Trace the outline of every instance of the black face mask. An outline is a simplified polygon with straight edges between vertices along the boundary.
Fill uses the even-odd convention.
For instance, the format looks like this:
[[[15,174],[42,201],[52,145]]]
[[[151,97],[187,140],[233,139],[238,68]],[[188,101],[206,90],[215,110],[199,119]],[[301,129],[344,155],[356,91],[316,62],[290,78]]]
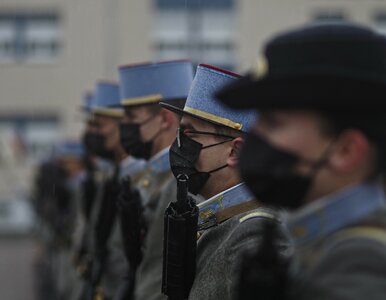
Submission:
[[[286,151],[277,148],[270,144],[259,136],[255,134],[249,133],[239,156],[239,167],[241,176],[243,180],[259,202],[268,205],[277,206],[291,209],[295,209],[301,206],[312,182],[313,177],[320,168],[327,163],[327,156],[328,152],[327,150],[320,160],[316,162],[312,162],[313,168],[308,176],[296,174],[295,169],[296,164],[303,160],[296,155]]]
[[[143,142],[141,138],[140,131],[140,127],[155,117],[155,114],[145,121],[139,124],[131,123],[120,123],[120,142],[125,151],[126,152],[136,158],[141,158],[146,160],[150,160],[151,153],[153,146],[153,142],[157,135],[159,134],[160,130],[153,136],[151,140],[147,142]]]
[[[82,141],[83,145],[84,145],[87,152],[87,153],[91,154],[95,154],[93,152],[92,144],[93,140],[92,133],[88,131],[87,131],[83,134]]]
[[[115,158],[115,154],[113,151],[106,149],[105,144],[106,137],[99,133],[87,132],[86,132],[83,138],[83,142],[85,146],[88,153],[95,155],[108,160],[114,160]]]
[[[227,167],[227,164],[206,172],[200,172],[195,168],[195,164],[197,161],[201,150],[216,146],[235,139],[233,137],[227,136],[228,140],[213,144],[203,147],[203,145],[190,138],[178,130],[177,138],[172,145],[169,152],[171,169],[176,179],[179,174],[184,174],[188,176],[188,191],[193,194],[197,194],[201,191],[211,174],[224,168]],[[217,135],[218,134],[203,132],[194,132],[196,133]]]

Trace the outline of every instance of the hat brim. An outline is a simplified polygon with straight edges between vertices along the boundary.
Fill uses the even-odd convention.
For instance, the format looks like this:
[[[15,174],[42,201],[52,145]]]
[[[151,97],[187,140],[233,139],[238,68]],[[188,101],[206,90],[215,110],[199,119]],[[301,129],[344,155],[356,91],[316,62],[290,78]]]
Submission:
[[[249,75],[224,88],[217,93],[216,97],[221,101],[232,108],[241,109],[249,109],[254,108],[258,110],[273,109],[307,109],[329,111],[333,110],[336,111],[341,110],[346,112],[355,111],[359,112],[386,113],[385,102],[384,98],[386,94],[386,83],[375,80],[367,80],[362,78],[324,75],[304,75],[268,77],[257,80]]]
[[[232,128],[223,124],[200,116],[190,112],[184,110],[180,108],[170,104],[164,102],[160,102],[159,105],[164,108],[173,112],[181,116],[181,117],[185,115],[186,115],[195,119],[202,121],[218,126],[229,128]]]
[[[92,114],[108,117],[115,118],[120,118],[124,117],[124,110],[119,108],[115,108],[109,107],[110,108],[104,107],[93,107],[91,111]]]

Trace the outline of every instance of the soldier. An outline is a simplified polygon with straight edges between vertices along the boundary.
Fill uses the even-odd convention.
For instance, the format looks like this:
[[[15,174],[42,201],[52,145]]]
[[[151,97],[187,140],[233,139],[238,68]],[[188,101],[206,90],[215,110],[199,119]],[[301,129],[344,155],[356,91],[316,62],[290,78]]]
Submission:
[[[238,163],[238,154],[244,141],[244,133],[255,120],[256,115],[253,111],[235,112],[215,101],[214,94],[217,90],[239,78],[237,74],[208,65],[199,65],[185,106],[182,110],[166,103],[160,104],[165,108],[169,109],[182,116],[177,138],[170,150],[171,166],[174,175],[185,174],[189,177],[188,184],[188,191],[193,194],[200,194],[205,200],[198,204],[199,212],[198,228],[199,236],[197,247],[197,269],[195,278],[188,299],[231,299],[235,294],[234,285],[239,266],[238,257],[243,253],[259,244],[259,240],[263,224],[267,222],[276,221],[275,212],[269,209],[260,207],[241,180],[236,167]]]
[[[286,207],[291,210],[286,220],[295,245],[295,258],[291,267],[290,279],[286,297],[293,299],[385,299],[386,291],[385,273],[386,267],[386,222],[385,199],[381,180],[385,170],[386,113],[383,99],[386,92],[386,41],[383,36],[363,27],[349,24],[330,24],[305,27],[287,32],[272,39],[265,47],[266,61],[247,79],[227,88],[218,95],[221,99],[233,107],[259,109],[260,118],[253,128],[240,155],[240,171],[246,183],[260,201],[272,205]],[[236,95],[240,101],[232,101]]]
[[[77,214],[76,229],[74,235],[74,255],[73,259],[76,267],[79,267],[84,260],[88,250],[88,244],[87,240],[88,236],[87,231],[89,230],[84,227],[90,225],[90,218],[93,205],[95,201],[97,189],[96,172],[96,168],[95,161],[96,157],[93,150],[93,145],[90,145],[90,136],[92,139],[92,133],[95,127],[91,112],[92,107],[94,104],[94,94],[91,92],[87,92],[84,96],[81,110],[84,114],[85,118],[85,127],[82,140],[85,150],[83,160],[85,168],[85,177],[81,185],[77,205]]]
[[[83,160],[85,170],[84,177],[79,188],[76,201],[76,219],[75,228],[73,236],[72,264],[76,269],[72,268],[72,278],[68,278],[71,283],[71,294],[70,299],[76,299],[79,295],[82,285],[78,275],[83,273],[83,269],[86,265],[87,257],[90,253],[91,244],[90,240],[91,236],[90,232],[92,227],[91,224],[91,214],[95,201],[98,189],[96,158],[90,139],[92,140],[93,132],[97,132],[91,111],[95,101],[94,92],[86,92],[83,98],[83,102],[80,109],[85,119],[85,127],[82,139],[82,142],[85,149]]]
[[[92,243],[93,261],[91,267],[91,272],[89,280],[92,284],[87,288],[91,294],[102,292],[107,299],[112,298],[122,279],[125,273],[123,247],[116,221],[116,202],[119,191],[119,179],[129,175],[134,175],[141,171],[144,165],[144,161],[136,159],[127,154],[120,144],[119,124],[120,120],[123,116],[123,111],[120,107],[119,87],[116,83],[100,81],[96,86],[95,97],[95,102],[92,108],[96,130],[93,137],[96,155],[111,161],[114,167],[108,179],[104,185],[103,195],[94,210],[94,221],[93,233],[94,237]],[[88,293],[85,288],[84,292]]]
[[[165,299],[161,292],[163,236],[163,213],[170,199],[176,196],[176,184],[170,169],[169,158],[169,148],[174,139],[179,120],[177,116],[168,110],[161,108],[158,104],[161,100],[179,106],[183,106],[185,102],[193,76],[191,61],[180,60],[157,63],[149,63],[125,66],[119,67],[120,82],[122,101],[126,114],[124,122],[121,127],[121,141],[124,148],[134,156],[146,159],[148,163],[136,187],[142,200],[144,224],[147,233],[142,245],[137,246],[143,249],[142,260],[135,275],[128,275],[135,278],[135,299],[146,300]],[[135,272],[138,261],[130,261],[131,272]],[[134,249],[136,245],[128,245]]]
[[[43,244],[37,262],[38,273],[36,279],[39,289],[39,297],[53,298],[62,297],[64,300],[68,289],[67,280],[68,268],[67,259],[70,252],[70,248],[72,241],[71,237],[75,223],[75,204],[74,197],[77,187],[83,176],[83,169],[82,160],[83,150],[81,144],[74,142],[61,142],[55,145],[52,157],[41,165],[36,180],[35,200],[38,201],[38,212],[39,223],[38,232]]]
[[[84,153],[84,148],[82,144],[78,142],[68,141],[58,143],[54,149],[54,158],[56,163],[64,172],[66,180],[61,188],[60,184],[53,186],[54,194],[57,201],[56,205],[57,213],[52,216],[54,221],[55,231],[55,235],[58,240],[58,247],[56,252],[57,262],[57,282],[60,299],[68,299],[73,287],[72,276],[72,268],[70,263],[71,251],[74,241],[73,237],[76,226],[76,207],[77,195],[79,191],[81,183],[84,179],[85,174],[83,161]]]

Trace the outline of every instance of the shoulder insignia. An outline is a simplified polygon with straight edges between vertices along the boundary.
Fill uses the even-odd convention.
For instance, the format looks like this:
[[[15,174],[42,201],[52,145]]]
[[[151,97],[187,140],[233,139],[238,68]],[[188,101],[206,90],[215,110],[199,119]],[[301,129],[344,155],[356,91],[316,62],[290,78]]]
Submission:
[[[267,212],[259,211],[261,212],[258,211],[254,212],[253,212],[246,215],[241,218],[240,217],[239,223],[242,223],[250,219],[257,218],[263,218],[272,219],[276,219],[276,217],[272,214]]]

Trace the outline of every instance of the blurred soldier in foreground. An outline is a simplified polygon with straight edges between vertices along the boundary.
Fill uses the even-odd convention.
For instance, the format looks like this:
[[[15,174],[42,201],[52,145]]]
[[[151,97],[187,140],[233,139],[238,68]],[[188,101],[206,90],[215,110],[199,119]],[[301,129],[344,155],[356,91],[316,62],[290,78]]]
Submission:
[[[237,168],[239,151],[244,141],[244,133],[256,119],[256,115],[253,111],[235,112],[225,107],[214,99],[214,93],[225,85],[235,81],[240,76],[231,72],[207,65],[199,65],[185,106],[183,109],[161,102],[162,106],[173,111],[182,116],[177,138],[170,149],[170,162],[173,173],[176,177],[183,173],[188,176],[188,191],[193,194],[199,194],[206,200],[198,204],[199,212],[198,228],[199,232],[197,248],[197,267],[196,274],[188,299],[231,299],[235,294],[235,280],[239,271],[239,256],[243,253],[256,247],[259,243],[263,226],[266,222],[278,222],[273,210],[261,207],[249,192],[239,176]],[[286,245],[281,237],[276,242],[282,246]],[[237,96],[232,99],[237,102]],[[170,270],[174,266],[167,266]]]
[[[386,267],[386,222],[385,199],[381,180],[386,168],[386,112],[384,107],[386,91],[386,41],[384,37],[368,29],[348,24],[336,25],[331,24],[302,28],[279,35],[268,43],[265,49],[266,61],[249,77],[222,91],[218,96],[234,108],[256,108],[260,114],[259,122],[252,129],[240,154],[240,170],[243,178],[258,199],[265,204],[285,207],[291,210],[286,221],[295,243],[295,257],[289,273],[290,278],[284,299],[385,299],[386,291],[385,271]],[[254,284],[258,289],[262,284],[257,279]],[[265,299],[278,299],[270,297],[261,296]]]
[[[136,210],[122,210],[122,220],[134,221],[130,223],[122,223],[122,232],[124,236],[126,253],[130,267],[126,285],[117,297],[119,299],[132,299],[135,293],[135,299],[144,300],[165,299],[161,292],[163,231],[163,215],[169,199],[176,197],[176,183],[170,170],[169,157],[169,148],[174,140],[179,121],[176,115],[158,105],[160,100],[180,106],[184,105],[193,76],[191,62],[182,60],[157,63],[150,63],[124,66],[119,69],[122,104],[125,109],[125,118],[121,128],[121,141],[124,148],[135,157],[142,158],[148,161],[146,167],[139,180],[133,179],[131,192],[127,183],[123,188],[125,192],[121,199],[121,207],[135,206]]]

